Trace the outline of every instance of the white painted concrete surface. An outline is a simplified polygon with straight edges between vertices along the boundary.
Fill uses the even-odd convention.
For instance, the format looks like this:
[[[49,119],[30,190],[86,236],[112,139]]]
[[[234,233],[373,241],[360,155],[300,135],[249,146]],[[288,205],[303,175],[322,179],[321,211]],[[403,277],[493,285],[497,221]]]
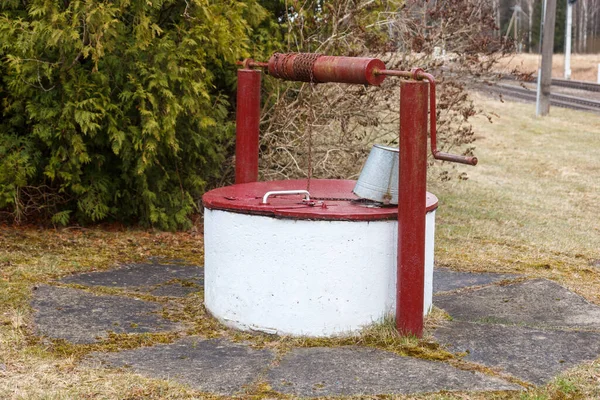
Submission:
[[[395,311],[397,221],[320,221],[284,219],[205,209],[205,305],[214,316],[229,326],[244,330],[255,330],[270,333],[316,336],[328,336],[356,331]],[[430,211],[426,219],[426,240],[424,304],[426,314],[430,309],[432,302],[432,285],[435,211]]]

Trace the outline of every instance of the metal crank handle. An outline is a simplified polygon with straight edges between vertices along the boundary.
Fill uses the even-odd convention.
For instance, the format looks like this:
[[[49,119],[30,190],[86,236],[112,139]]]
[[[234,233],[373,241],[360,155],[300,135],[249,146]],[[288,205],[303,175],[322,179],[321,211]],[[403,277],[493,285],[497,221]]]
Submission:
[[[437,149],[437,131],[436,127],[437,123],[436,110],[436,86],[435,77],[419,68],[415,68],[410,71],[382,70],[375,70],[374,74],[400,77],[417,80],[425,80],[429,82],[430,92],[429,98],[430,104],[429,108],[430,120],[430,138],[431,152],[434,158],[434,159],[472,165],[476,165],[478,161],[477,157],[466,156],[446,153],[442,152]]]
[[[268,199],[270,196],[283,195],[297,195],[301,194],[304,195],[304,201],[310,201],[310,195],[308,191],[306,190],[282,190],[280,191],[270,191],[268,192],[263,196],[261,204],[266,205],[264,204],[268,204]]]
[[[478,161],[477,157],[459,155],[453,154],[438,151],[433,154],[434,159],[445,161],[454,162],[463,164],[472,165],[472,166],[476,165]]]
[[[479,160],[476,157],[466,156],[446,153],[442,152],[437,149],[437,134],[436,101],[436,87],[435,78],[430,74],[426,73],[422,70],[418,69],[414,69],[410,72],[417,78],[425,79],[429,82],[430,92],[430,111],[429,109],[430,117],[430,137],[431,151],[434,159],[465,164],[475,166]]]

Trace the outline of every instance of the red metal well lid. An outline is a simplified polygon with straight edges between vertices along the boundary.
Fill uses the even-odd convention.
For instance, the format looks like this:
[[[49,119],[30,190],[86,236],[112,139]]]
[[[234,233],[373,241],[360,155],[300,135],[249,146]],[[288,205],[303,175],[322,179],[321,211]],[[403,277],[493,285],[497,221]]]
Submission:
[[[303,194],[285,195],[272,195],[268,197],[267,203],[263,205],[263,198],[267,192],[296,190],[301,191],[307,188],[307,180],[289,180],[247,183],[228,186],[212,190],[204,194],[202,199],[204,207],[210,209],[225,210],[239,213],[252,214],[294,219],[339,220],[346,220],[367,221],[397,219],[398,207],[394,206],[373,207],[372,203],[362,202],[352,191],[357,181],[352,180],[312,179],[310,183],[310,200],[306,201]],[[438,205],[438,198],[427,191],[426,208],[427,212],[434,210]]]

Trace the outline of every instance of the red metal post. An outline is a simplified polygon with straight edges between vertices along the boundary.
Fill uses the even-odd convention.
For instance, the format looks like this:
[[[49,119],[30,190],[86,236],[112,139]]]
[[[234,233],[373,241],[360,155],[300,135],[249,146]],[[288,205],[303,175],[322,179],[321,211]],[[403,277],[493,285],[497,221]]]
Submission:
[[[426,199],[428,87],[426,82],[410,80],[401,82],[400,119],[400,146],[398,225],[398,259],[396,305],[396,325],[399,332],[406,335],[422,336],[423,328],[425,237]]]
[[[259,138],[260,106],[261,70],[241,69],[237,73],[238,80],[237,95],[236,126],[236,150],[235,183],[239,184],[243,183],[256,182],[258,178]]]

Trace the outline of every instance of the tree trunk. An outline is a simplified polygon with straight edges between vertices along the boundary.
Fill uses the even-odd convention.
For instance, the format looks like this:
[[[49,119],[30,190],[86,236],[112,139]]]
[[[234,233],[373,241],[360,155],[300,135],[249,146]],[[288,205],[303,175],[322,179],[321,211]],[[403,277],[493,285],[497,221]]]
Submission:
[[[534,0],[528,0],[528,48],[530,53],[533,51],[532,46],[532,32],[533,20],[534,4]]]
[[[577,3],[578,15],[578,53],[583,53],[584,45],[583,39],[584,37],[583,28],[584,30],[583,14],[582,3],[581,1]]]
[[[541,74],[538,78],[541,82],[541,92],[539,95],[539,104],[538,115],[541,116],[549,115],[550,105],[551,80],[552,66],[552,61],[554,42],[556,7],[556,0],[547,0],[543,31],[542,52],[542,61]]]
[[[516,0],[515,3],[515,21],[514,34],[515,40],[517,47],[517,53],[521,53],[522,49],[522,45],[521,38],[519,33],[522,29],[520,21],[521,21],[521,12],[517,10],[517,6],[520,10],[521,8],[521,0]]]
[[[597,49],[595,44],[596,32],[597,5],[597,0],[591,0],[589,7],[589,27],[590,49],[591,53],[597,53]]]
[[[496,12],[496,23],[498,27],[498,36],[500,37],[502,36],[501,27],[501,15],[500,4],[500,0],[493,0],[494,5]]]
[[[583,52],[586,53],[588,52],[587,44],[588,30],[588,25],[589,17],[588,19],[589,11],[589,3],[588,5],[589,0],[584,0],[582,1],[583,21]]]

